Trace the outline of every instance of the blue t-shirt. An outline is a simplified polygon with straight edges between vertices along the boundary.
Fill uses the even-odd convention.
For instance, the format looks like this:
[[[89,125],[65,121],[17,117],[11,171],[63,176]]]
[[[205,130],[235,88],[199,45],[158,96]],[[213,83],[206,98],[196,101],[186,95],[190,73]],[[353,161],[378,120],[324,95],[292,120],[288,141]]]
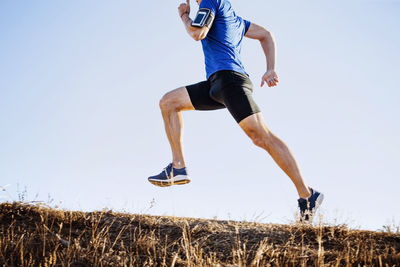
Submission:
[[[238,17],[232,8],[231,3],[227,0],[202,0],[199,8],[209,8],[215,17],[211,28],[208,33],[207,37],[202,40],[202,44],[205,60],[207,79],[214,73],[221,70],[231,70],[246,74],[244,67],[241,61],[241,45],[244,36],[250,26],[250,22]]]

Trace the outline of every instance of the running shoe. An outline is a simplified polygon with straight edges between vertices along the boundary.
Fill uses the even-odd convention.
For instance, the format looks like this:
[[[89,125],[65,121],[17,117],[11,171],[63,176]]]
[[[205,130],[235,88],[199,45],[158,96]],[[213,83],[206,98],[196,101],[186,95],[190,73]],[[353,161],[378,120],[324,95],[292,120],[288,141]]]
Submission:
[[[186,169],[186,167],[179,169],[174,168],[171,162],[167,167],[163,169],[163,171],[159,174],[148,178],[148,181],[154,185],[158,186],[163,187],[174,185],[179,185],[186,184],[190,182],[190,179]]]
[[[298,203],[300,210],[300,222],[312,222],[314,216],[316,211],[321,204],[324,198],[323,194],[311,188],[308,188],[311,190],[311,194],[312,194],[309,198],[305,199],[306,198],[300,198],[298,199]]]

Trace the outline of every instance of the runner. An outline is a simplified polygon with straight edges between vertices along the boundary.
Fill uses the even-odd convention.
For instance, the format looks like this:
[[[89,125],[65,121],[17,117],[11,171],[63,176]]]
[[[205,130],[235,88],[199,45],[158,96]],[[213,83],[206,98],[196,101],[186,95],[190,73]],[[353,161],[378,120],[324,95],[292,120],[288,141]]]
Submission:
[[[241,60],[241,47],[244,37],[259,40],[266,58],[267,69],[261,80],[261,87],[266,84],[270,87],[276,86],[279,81],[275,68],[275,42],[270,32],[263,27],[237,16],[228,0],[196,0],[199,10],[194,20],[189,17],[190,11],[190,0],[179,5],[178,12],[188,34],[196,41],[201,41],[205,59],[206,76],[207,80],[201,82],[176,89],[165,94],[160,101],[160,106],[165,126],[166,133],[171,147],[173,160],[160,174],[148,178],[149,182],[158,186],[166,186],[188,184],[190,180],[184,159],[182,145],[182,120],[181,111],[190,110],[213,110],[227,108],[238,124],[256,145],[266,150],[283,171],[288,175],[296,187],[299,196],[298,203],[301,221],[311,221],[316,210],[323,200],[323,194],[305,184],[294,157],[286,145],[267,128],[259,108],[252,98],[253,86],[246,72]]]

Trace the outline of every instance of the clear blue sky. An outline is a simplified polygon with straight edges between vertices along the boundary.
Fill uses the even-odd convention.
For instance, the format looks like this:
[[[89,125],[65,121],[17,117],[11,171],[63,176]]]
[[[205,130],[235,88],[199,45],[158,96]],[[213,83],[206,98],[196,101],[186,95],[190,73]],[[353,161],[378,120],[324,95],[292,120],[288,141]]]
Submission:
[[[178,1],[22,1],[2,0],[0,6],[0,186],[10,185],[7,189],[11,197],[4,192],[0,193],[1,200],[18,199],[17,186],[28,191],[27,198],[47,201],[48,195],[64,208],[86,210],[112,209],[153,214],[243,220],[260,220],[264,222],[285,223],[292,221],[297,210],[297,194],[291,182],[266,153],[252,144],[226,110],[184,113],[185,130],[184,134],[185,154],[193,183],[180,187],[157,188],[147,182],[147,177],[158,172],[170,162],[170,152],[158,106],[159,98],[169,90],[206,79],[201,45],[188,37],[177,14]],[[247,1],[231,0],[236,12],[244,18],[266,27],[275,35],[277,46],[277,70],[281,83],[276,88],[259,88],[260,79],[265,70],[265,60],[259,43],[250,39],[244,43],[242,55],[246,68],[256,87],[254,96],[271,130],[287,143],[296,156],[306,181],[327,195],[321,211],[326,221],[348,224],[365,229],[378,229],[394,220],[400,225],[400,138],[400,64],[400,17],[400,1],[269,1],[261,0]],[[198,6],[192,0],[192,16]]]

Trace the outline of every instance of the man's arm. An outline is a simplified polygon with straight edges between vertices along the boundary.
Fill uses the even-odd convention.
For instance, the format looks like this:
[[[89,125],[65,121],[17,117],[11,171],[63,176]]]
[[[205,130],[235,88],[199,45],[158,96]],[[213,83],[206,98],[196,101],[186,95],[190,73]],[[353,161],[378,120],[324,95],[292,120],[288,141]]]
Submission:
[[[264,53],[266,57],[267,67],[267,72],[263,75],[261,83],[261,88],[266,82],[269,87],[276,86],[279,81],[277,75],[275,71],[275,42],[273,37],[271,33],[263,27],[253,23],[251,23],[249,28],[245,35],[247,37],[253,39],[259,40],[263,49]]]
[[[184,25],[188,33],[194,40],[199,41],[205,38],[207,35],[209,31],[209,27],[205,26],[201,27],[202,28],[192,26],[192,20],[189,16],[190,10],[190,0],[186,0],[186,3],[183,3],[179,6],[178,11]]]

